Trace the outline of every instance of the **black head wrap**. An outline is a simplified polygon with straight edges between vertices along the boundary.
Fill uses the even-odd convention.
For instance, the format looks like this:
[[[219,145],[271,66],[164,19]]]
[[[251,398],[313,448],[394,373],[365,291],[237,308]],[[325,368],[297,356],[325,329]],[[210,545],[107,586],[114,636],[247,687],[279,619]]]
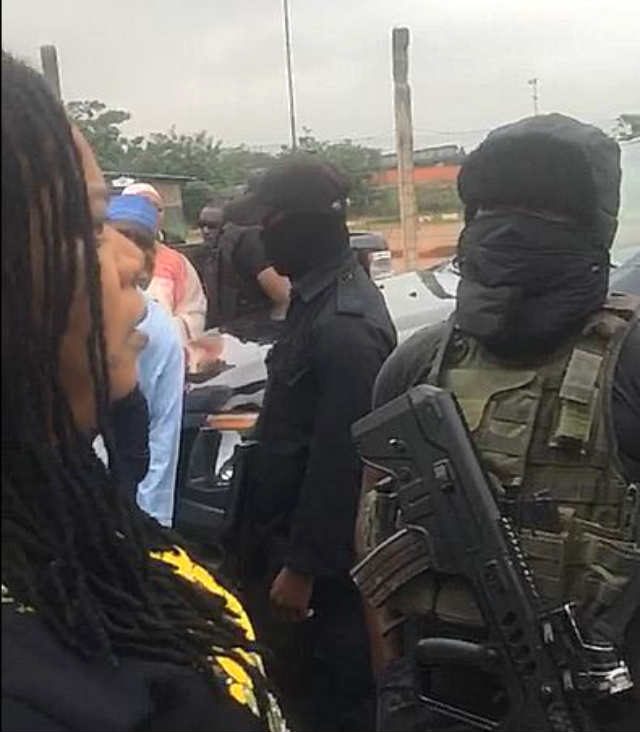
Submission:
[[[459,191],[465,206],[466,226],[460,238],[458,255],[462,277],[458,291],[457,320],[462,330],[480,339],[492,352],[509,357],[523,357],[552,350],[604,304],[608,285],[608,251],[616,231],[620,181],[619,146],[598,129],[559,114],[526,119],[496,130],[465,161],[458,180]]]

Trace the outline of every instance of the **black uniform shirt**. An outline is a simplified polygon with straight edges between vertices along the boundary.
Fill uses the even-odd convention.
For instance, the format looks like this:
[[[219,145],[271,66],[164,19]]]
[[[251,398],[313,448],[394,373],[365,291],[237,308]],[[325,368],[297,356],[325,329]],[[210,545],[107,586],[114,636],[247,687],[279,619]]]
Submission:
[[[35,613],[18,613],[12,605],[2,605],[2,732],[131,732],[144,729],[150,732],[169,732],[176,729],[185,732],[267,732],[266,727],[246,706],[238,704],[229,694],[215,692],[202,675],[189,668],[159,661],[122,657],[117,668],[98,661],[86,661],[61,644]]]
[[[361,470],[350,432],[351,424],[369,411],[373,386],[379,369],[396,344],[395,330],[379,291],[349,251],[331,265],[311,273],[294,285],[285,333],[271,351],[268,361],[269,378],[263,408],[257,429],[257,436],[261,443],[256,474],[260,484],[255,500],[255,521],[260,526],[269,526],[283,538],[285,545],[283,563],[292,569],[315,576],[333,576],[347,571],[353,562],[353,535]]]

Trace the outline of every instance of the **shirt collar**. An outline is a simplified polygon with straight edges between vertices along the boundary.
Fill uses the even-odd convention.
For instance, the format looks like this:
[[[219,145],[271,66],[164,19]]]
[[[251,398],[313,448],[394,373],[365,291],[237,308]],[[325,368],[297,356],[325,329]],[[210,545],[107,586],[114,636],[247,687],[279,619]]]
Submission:
[[[350,248],[323,266],[312,270],[299,279],[293,282],[292,289],[292,293],[293,297],[299,297],[304,303],[308,303],[330,286],[336,279],[346,264],[352,262],[354,258]]]

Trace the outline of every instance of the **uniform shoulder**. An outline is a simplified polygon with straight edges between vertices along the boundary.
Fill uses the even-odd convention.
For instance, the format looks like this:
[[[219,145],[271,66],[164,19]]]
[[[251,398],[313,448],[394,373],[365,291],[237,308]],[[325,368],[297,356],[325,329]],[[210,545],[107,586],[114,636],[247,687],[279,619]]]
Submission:
[[[373,407],[376,408],[399,396],[415,385],[424,381],[432,364],[446,331],[447,323],[443,322],[419,330],[398,346],[384,364],[379,374],[374,388]]]
[[[376,309],[386,310],[386,306],[380,289],[362,267],[358,265],[342,273],[338,279],[336,288],[336,310],[338,314],[366,316],[375,314]]]

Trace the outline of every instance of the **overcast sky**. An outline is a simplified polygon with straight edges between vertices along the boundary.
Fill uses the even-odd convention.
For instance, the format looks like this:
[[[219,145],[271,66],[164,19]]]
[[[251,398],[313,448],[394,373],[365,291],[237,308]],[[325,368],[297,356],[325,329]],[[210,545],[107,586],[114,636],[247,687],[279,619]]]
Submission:
[[[291,0],[297,110],[300,128],[307,126],[321,139],[351,138],[380,147],[391,146],[393,123],[390,60],[390,36],[393,25],[407,25],[411,29],[410,67],[417,145],[448,141],[473,144],[487,128],[531,113],[532,103],[528,78],[539,77],[541,111],[562,111],[607,127],[621,112],[640,112],[640,2],[636,0],[369,0]],[[36,63],[41,43],[57,44],[61,65],[63,93],[66,100],[95,98],[132,113],[131,132],[163,131],[174,123],[181,132],[205,129],[228,144],[275,145],[288,141],[288,124],[281,0],[2,0],[2,47]]]

